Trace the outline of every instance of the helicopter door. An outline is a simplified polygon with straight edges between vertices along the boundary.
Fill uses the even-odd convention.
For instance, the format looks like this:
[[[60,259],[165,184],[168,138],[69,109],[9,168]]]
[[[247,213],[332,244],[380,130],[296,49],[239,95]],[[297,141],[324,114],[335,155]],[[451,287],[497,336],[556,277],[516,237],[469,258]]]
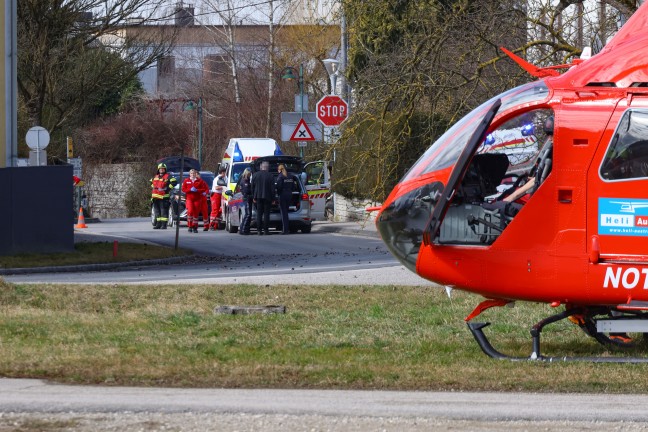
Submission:
[[[523,111],[497,127],[480,142],[452,198],[440,227],[438,242],[442,244],[456,244],[489,245],[495,241],[544,181],[551,171],[553,140],[553,110],[546,108]]]
[[[627,109],[623,106],[613,114],[612,125],[619,118],[614,133],[606,143],[605,136],[599,147],[589,176],[590,180],[588,195],[588,248],[591,262],[607,262],[648,263],[648,201],[646,192],[648,188],[648,107],[631,107]]]
[[[429,244],[436,236],[443,237],[440,229],[441,223],[444,219],[443,215],[447,210],[455,194],[461,185],[461,181],[469,168],[469,164],[476,149],[483,141],[486,132],[502,103],[501,99],[497,99],[491,104],[478,125],[470,137],[460,156],[444,190],[440,197],[438,202],[434,209],[429,221],[428,228],[424,233],[423,239],[425,244]],[[446,222],[447,225],[452,222]]]

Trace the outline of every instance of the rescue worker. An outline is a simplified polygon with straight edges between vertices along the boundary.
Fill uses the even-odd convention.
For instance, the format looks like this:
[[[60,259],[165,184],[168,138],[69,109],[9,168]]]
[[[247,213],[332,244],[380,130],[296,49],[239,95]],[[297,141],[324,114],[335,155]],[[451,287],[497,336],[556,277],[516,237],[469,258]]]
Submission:
[[[209,189],[205,181],[199,178],[197,170],[191,169],[189,172],[189,178],[184,179],[181,190],[186,194],[187,223],[189,232],[198,233],[198,227],[199,215],[202,209],[202,202]],[[204,224],[208,224],[208,222],[203,220]]]
[[[211,209],[210,226],[212,230],[218,229],[219,223],[222,219],[222,208],[221,206],[222,196],[225,190],[225,186],[218,186],[218,180],[220,179],[224,181],[227,185],[227,180],[226,171],[225,167],[220,167],[218,175],[214,179],[212,184],[210,198],[212,207]]]
[[[288,174],[284,164],[279,164],[278,169],[279,173],[276,184],[277,195],[279,196],[279,204],[282,221],[282,235],[289,234],[289,208],[292,198],[292,194],[294,186],[294,178]]]
[[[243,198],[244,206],[244,214],[239,231],[239,234],[244,235],[249,235],[250,231],[253,201],[251,179],[251,172],[250,168],[246,168],[242,174],[241,181],[241,193]]]
[[[209,192],[204,192],[200,210],[200,214],[202,214],[203,220],[203,231],[208,231],[210,226],[209,221],[209,211],[208,204],[209,196]],[[200,173],[198,170],[197,174],[197,178],[201,179]]]
[[[159,163],[157,169],[157,174],[151,180],[152,193],[151,197],[154,213],[155,224],[152,229],[167,229],[170,204],[170,191],[176,186],[177,180],[166,172],[167,166],[163,163]]]

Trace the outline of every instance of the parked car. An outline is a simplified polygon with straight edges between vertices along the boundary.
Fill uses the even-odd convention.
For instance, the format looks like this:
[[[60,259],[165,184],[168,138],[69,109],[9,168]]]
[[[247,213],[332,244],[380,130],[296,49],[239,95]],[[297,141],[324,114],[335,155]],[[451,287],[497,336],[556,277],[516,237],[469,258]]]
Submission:
[[[180,172],[169,172],[169,174],[177,180],[177,185],[170,195],[171,205],[169,212],[169,218],[168,225],[169,227],[173,226],[176,221],[186,221],[187,214],[185,201],[186,199],[185,194],[181,191]],[[200,177],[206,182],[210,189],[212,185],[215,175],[212,171],[200,171]],[[155,220],[153,207],[151,204],[151,221],[154,226],[155,224]],[[208,210],[208,215],[211,215],[211,201],[207,198]],[[182,176],[183,179],[189,177],[189,172],[187,171]],[[224,227],[224,223],[219,223],[220,230]],[[202,220],[202,215],[201,213],[198,220]]]
[[[183,172],[187,172],[191,169],[201,170],[201,166],[199,161],[197,159],[185,156],[183,158],[179,156],[169,156],[157,160],[156,164],[164,163],[167,167],[167,172],[172,173],[170,172],[179,173],[182,167]]]
[[[257,158],[251,167],[253,174],[259,171],[262,162],[269,162],[269,171],[275,176],[275,183],[278,176],[278,165],[283,163],[290,176],[294,177],[292,202],[289,207],[289,231],[294,233],[300,230],[304,233],[310,233],[312,224],[311,213],[311,205],[308,194],[303,182],[306,176],[303,172],[304,162],[298,156],[268,156]],[[244,204],[239,180],[233,190],[229,189],[224,192],[230,198],[228,208],[224,209],[225,229],[231,233],[237,233],[244,213]],[[272,203],[269,223],[270,227],[278,230],[282,229],[282,221],[277,197]],[[256,228],[256,211],[253,207],[251,226]]]

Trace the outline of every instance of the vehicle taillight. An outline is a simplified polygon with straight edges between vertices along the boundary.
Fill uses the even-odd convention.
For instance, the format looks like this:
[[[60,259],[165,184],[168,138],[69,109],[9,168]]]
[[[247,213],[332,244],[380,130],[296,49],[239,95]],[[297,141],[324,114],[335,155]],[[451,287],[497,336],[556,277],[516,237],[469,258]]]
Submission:
[[[308,194],[302,194],[301,196],[301,200],[304,200],[302,201],[308,200]]]

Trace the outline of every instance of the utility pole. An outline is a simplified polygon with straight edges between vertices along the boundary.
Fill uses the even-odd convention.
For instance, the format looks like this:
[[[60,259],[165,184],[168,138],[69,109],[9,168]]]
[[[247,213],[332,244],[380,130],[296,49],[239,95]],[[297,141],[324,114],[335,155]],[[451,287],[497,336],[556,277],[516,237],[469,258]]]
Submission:
[[[4,61],[0,73],[2,84],[0,91],[1,99],[6,102],[0,107],[0,135],[3,135],[0,139],[0,168],[17,166],[17,47],[17,0],[2,0],[2,21],[6,27],[4,31],[0,36],[0,50],[2,50]]]

